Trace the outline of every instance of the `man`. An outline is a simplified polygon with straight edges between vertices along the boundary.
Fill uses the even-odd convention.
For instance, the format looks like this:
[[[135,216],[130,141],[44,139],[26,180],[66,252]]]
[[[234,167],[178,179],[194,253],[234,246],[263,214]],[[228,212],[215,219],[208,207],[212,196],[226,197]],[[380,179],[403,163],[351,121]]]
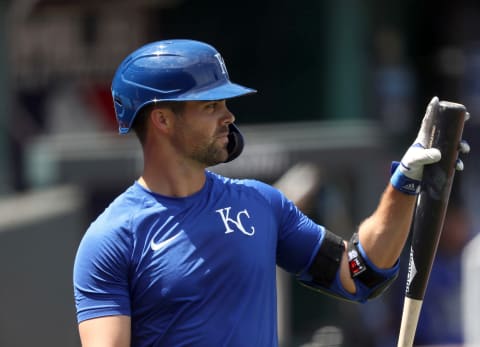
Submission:
[[[312,288],[350,300],[363,302],[381,293],[395,277],[398,270],[398,259],[407,237],[424,165],[440,160],[441,153],[436,149],[425,149],[431,120],[429,107],[414,145],[406,153],[394,172],[375,212],[361,224],[348,243],[306,217],[295,205],[276,189],[258,181],[229,179],[207,171],[208,167],[235,159],[243,150],[243,137],[234,123],[235,118],[227,106],[227,100],[256,91],[231,82],[221,55],[211,46],[201,42],[188,40],[172,40],[152,43],[138,49],[123,61],[113,79],[112,92],[120,133],[135,131],[142,145],[144,157],[143,173],[136,182],[122,194],[92,223],[81,242],[75,261],[74,282],[80,336],[83,346],[209,346],[277,346],[275,264],[296,275],[299,281]],[[431,103],[438,103],[437,97]]]

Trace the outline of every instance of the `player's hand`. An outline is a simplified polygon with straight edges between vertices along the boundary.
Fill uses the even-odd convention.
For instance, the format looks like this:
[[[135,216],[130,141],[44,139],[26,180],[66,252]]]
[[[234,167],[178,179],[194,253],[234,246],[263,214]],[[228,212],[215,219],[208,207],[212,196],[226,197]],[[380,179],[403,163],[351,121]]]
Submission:
[[[423,169],[425,165],[435,163],[441,160],[441,153],[439,149],[433,148],[426,148],[420,143],[416,142],[409,148],[402,158],[400,163],[398,169],[403,175],[413,180],[421,181],[423,174]]]
[[[420,183],[422,179],[424,166],[428,164],[432,164],[441,160],[441,153],[439,149],[435,148],[428,148],[430,134],[432,133],[433,119],[433,112],[434,108],[439,107],[439,98],[434,96],[428,105],[420,129],[414,142],[404,155],[399,163],[394,163],[394,171],[391,180],[392,185],[397,189],[408,194],[418,194],[420,187]],[[459,146],[459,153],[467,153],[471,150],[467,142],[462,140]],[[464,168],[463,162],[458,158],[456,164],[456,169],[460,171]],[[469,114],[466,113],[465,121],[469,119]]]
[[[458,150],[459,154],[468,154],[470,151],[470,146],[467,141],[462,139],[459,144]],[[464,169],[464,165],[463,161],[459,158],[457,158],[456,163],[455,169],[458,171],[463,171]],[[466,113],[464,122],[468,121],[470,119],[470,115],[467,111]]]

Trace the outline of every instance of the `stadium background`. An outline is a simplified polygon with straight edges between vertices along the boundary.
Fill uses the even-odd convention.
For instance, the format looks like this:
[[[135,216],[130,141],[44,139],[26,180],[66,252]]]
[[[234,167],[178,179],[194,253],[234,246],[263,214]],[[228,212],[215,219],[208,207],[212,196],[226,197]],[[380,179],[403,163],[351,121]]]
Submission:
[[[237,161],[214,169],[236,177],[255,177],[273,183],[297,163],[312,162],[321,171],[320,182],[306,210],[314,219],[346,237],[373,209],[388,177],[390,161],[399,157],[411,140],[430,97],[464,103],[472,115],[464,134],[472,147],[472,154],[465,160],[466,171],[455,179],[455,193],[475,227],[480,223],[477,175],[480,170],[478,132],[480,121],[480,6],[474,1],[364,1],[289,1],[249,0],[230,2],[215,0],[83,0],[0,0],[0,147],[0,346],[78,346],[71,285],[71,267],[77,244],[90,221],[139,174],[141,159],[135,137],[117,137],[109,89],[114,70],[126,54],[148,41],[170,38],[193,38],[211,43],[223,54],[232,80],[259,90],[258,94],[229,103],[248,142],[244,154]],[[369,305],[347,304],[310,292],[279,271],[281,291],[280,316],[282,346],[287,347],[330,345],[388,347],[397,333],[400,318],[392,297],[401,295],[402,275],[398,287]]]

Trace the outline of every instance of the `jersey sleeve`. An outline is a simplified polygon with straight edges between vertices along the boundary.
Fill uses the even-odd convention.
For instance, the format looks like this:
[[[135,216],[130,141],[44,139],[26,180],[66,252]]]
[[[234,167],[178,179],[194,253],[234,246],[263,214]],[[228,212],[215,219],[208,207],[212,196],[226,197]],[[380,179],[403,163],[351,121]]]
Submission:
[[[129,264],[132,240],[127,228],[121,226],[114,227],[97,220],[88,229],[81,241],[75,258],[73,275],[74,287],[74,293],[78,322],[103,316],[118,315],[130,315],[130,305],[128,284]]]
[[[324,227],[315,223],[298,209],[292,202],[282,195],[281,196],[279,209],[280,219],[277,248],[277,264],[287,271],[297,274],[304,272],[309,266],[318,250],[325,231]]]
[[[250,183],[255,186],[263,195],[268,201],[273,210],[274,217],[278,224],[277,227],[278,232],[277,245],[277,264],[288,272],[296,274],[303,273],[312,261],[319,247],[325,231],[324,227],[317,224],[300,211],[293,202],[277,189],[261,182],[254,181]]]

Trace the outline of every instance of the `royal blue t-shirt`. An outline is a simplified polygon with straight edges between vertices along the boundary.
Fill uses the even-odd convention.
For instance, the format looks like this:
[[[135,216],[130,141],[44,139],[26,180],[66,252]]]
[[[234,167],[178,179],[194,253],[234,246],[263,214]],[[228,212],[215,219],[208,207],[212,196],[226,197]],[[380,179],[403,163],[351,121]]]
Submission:
[[[306,271],[322,240],[324,228],[314,223],[297,209],[284,195],[274,188],[258,181],[229,179],[208,171],[205,186],[194,195],[183,198],[166,197],[148,191],[136,182],[117,198],[91,225],[83,237],[76,256],[74,268],[74,288],[78,321],[112,315],[129,315],[132,322],[132,346],[259,347],[277,347],[276,278],[276,263],[291,273],[299,274]]]

